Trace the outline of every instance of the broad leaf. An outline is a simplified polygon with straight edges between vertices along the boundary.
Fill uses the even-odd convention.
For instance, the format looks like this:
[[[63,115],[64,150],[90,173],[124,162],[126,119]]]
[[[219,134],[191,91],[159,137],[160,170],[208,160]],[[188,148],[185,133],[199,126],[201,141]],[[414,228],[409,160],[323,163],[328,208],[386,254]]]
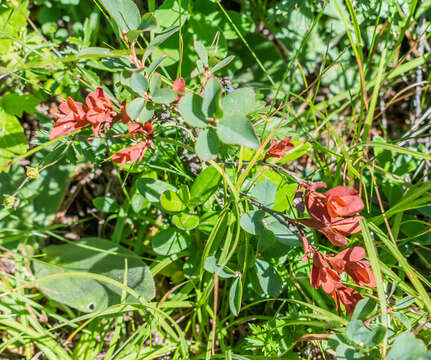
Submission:
[[[187,94],[180,99],[178,106],[178,108],[186,123],[193,127],[204,128],[208,126],[208,122],[205,116],[202,111],[202,101],[203,101],[201,97],[195,94]]]
[[[241,277],[236,277],[238,278],[235,278],[231,286],[229,293],[229,306],[232,313],[236,316],[238,316],[241,307],[242,293],[243,292],[242,285]]]
[[[202,171],[196,178],[192,186],[191,187],[190,194],[192,201],[196,201],[200,203],[206,202],[217,190],[220,182],[222,178],[219,172],[214,167],[210,166]]]
[[[120,210],[120,209],[119,205],[114,201],[116,200],[106,197],[98,197],[94,199],[93,200],[93,205],[99,210],[105,212],[116,212]]]
[[[152,95],[152,100],[156,103],[166,104],[172,102],[177,98],[177,94],[172,90],[168,88],[159,88],[159,89],[155,91]]]
[[[172,220],[176,227],[177,227],[182,230],[186,230],[186,231],[195,229],[199,224],[199,218],[198,216],[193,214],[181,213],[182,214],[177,214],[172,217]]]
[[[260,145],[258,140],[255,134],[252,126],[249,121],[247,117],[239,115],[229,117],[227,113],[226,116],[221,119],[217,127],[217,133],[221,141],[227,144],[238,145],[248,147],[254,149],[258,149]]]
[[[171,190],[167,190],[162,194],[160,198],[160,202],[163,208],[167,211],[171,213],[181,212],[182,211],[186,209],[186,205],[177,193],[177,192]]]
[[[147,104],[145,99],[141,97],[142,98],[137,98],[135,99],[130,103],[126,105],[126,111],[130,118],[135,121],[145,122],[151,119],[151,118],[153,114],[153,110],[152,109],[148,109]]]
[[[66,276],[61,279],[45,281],[40,283],[40,290],[49,298],[55,301],[65,304],[82,312],[96,312],[105,309],[108,305],[108,295],[103,285],[95,280],[71,277]],[[34,272],[36,279],[41,279],[47,276],[62,272],[67,273],[64,268],[34,259],[33,264]]]
[[[241,217],[240,224],[243,230],[254,235],[257,235],[263,233],[264,229],[263,222],[263,220],[265,216],[265,212],[261,210],[256,210],[258,211],[252,211],[248,212]]]
[[[217,156],[219,149],[219,141],[216,132],[212,128],[208,128],[202,130],[199,135],[195,145],[195,150],[200,159],[204,161],[209,161],[214,160]]]
[[[15,157],[21,155],[25,153],[28,147],[27,142],[23,129],[15,116],[10,115],[6,113],[0,109],[0,167],[5,166],[9,162]]]
[[[213,117],[221,117],[220,99],[222,91],[222,88],[219,81],[216,78],[212,77],[208,80],[204,90],[204,94],[202,104],[202,111],[204,115],[208,118]]]
[[[255,95],[254,91],[250,88],[243,88],[234,91],[230,93],[221,100],[221,105],[224,113],[230,116],[237,115],[242,115],[244,116],[254,111],[255,105]]]
[[[256,259],[255,264],[256,272],[258,279],[260,285],[264,293],[272,297],[276,297],[280,295],[282,288],[282,280],[280,276],[274,266],[266,261],[261,259]]]
[[[149,86],[147,78],[141,73],[134,73],[131,79],[131,87],[134,92],[141,96],[144,96]]]
[[[153,249],[157,254],[165,256],[173,255],[186,249],[189,245],[188,241],[184,233],[180,230],[179,230],[172,227],[165,230],[158,232],[152,239],[152,245]]]
[[[158,180],[151,178],[142,178],[137,181],[137,186],[139,191],[148,201],[153,202],[159,202],[161,196],[166,190],[176,191],[176,188],[168,183]]]
[[[118,25],[122,31],[134,30],[138,29],[141,23],[141,17],[138,9],[135,3],[131,0],[100,0],[108,12],[115,20]]]

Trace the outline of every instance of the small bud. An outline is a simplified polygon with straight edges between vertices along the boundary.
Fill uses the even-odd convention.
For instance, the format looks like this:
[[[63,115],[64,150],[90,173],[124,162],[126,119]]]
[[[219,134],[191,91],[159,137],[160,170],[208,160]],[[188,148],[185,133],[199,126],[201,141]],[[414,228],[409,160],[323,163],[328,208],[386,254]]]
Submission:
[[[17,202],[17,198],[16,197],[11,195],[6,195],[5,193],[3,203],[4,207],[9,208],[10,208],[14,207],[16,202]]]
[[[39,169],[36,167],[27,167],[26,170],[26,174],[28,178],[32,179],[36,179],[40,178]]]

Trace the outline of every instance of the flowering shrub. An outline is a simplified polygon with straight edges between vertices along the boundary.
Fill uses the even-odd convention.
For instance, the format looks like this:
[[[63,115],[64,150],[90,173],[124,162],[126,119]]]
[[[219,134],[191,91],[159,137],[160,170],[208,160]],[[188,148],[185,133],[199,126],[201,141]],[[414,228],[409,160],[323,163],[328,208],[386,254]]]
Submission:
[[[0,357],[54,359],[235,358],[312,358],[414,360],[429,357],[425,344],[430,345],[429,246],[430,162],[426,103],[428,81],[426,43],[427,4],[402,1],[364,5],[362,1],[236,1],[173,0],[139,2],[132,0],[96,0],[96,5],[78,0],[16,0],[0,5],[0,95],[0,194],[4,201],[0,210],[1,336]]]

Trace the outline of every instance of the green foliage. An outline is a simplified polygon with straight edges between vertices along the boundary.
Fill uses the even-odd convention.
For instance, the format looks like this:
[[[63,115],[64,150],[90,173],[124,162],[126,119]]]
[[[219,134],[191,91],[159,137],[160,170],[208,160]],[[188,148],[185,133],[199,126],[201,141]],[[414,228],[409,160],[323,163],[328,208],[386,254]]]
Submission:
[[[429,85],[430,77],[428,46],[430,1],[380,0],[276,1],[136,0],[13,0],[0,4],[0,263],[1,357],[63,359],[134,359],[165,358],[288,359],[311,358],[364,359],[430,359],[430,225]],[[312,209],[314,196],[322,201],[314,204],[322,212],[350,206],[352,199],[322,194],[340,184],[356,189],[364,203],[360,230],[326,223]],[[366,247],[366,258],[345,263],[333,257],[344,249],[330,242],[331,231],[346,236],[348,248]],[[315,281],[328,279],[328,268],[340,272],[335,265],[345,267],[337,283],[355,294],[346,299],[338,286],[332,292]],[[107,94],[96,106],[87,95],[99,87]],[[311,183],[326,182],[326,188],[310,194]],[[50,141],[53,128],[67,132],[75,131]],[[83,104],[84,121],[80,115],[68,97]],[[376,287],[365,279],[370,271],[375,275]],[[317,251],[329,262],[318,264]],[[354,310],[342,305],[353,301]]]

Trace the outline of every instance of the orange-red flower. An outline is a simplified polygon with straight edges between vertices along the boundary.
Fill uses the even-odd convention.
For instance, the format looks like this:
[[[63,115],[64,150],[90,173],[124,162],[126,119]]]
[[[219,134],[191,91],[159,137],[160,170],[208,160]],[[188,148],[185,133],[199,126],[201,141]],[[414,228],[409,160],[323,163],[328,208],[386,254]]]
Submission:
[[[120,169],[121,171],[127,162],[132,163],[140,162],[145,154],[148,148],[149,144],[147,141],[141,141],[135,145],[125,148],[114,153],[112,157],[112,161],[116,162],[121,164]]]
[[[87,124],[86,115],[87,109],[85,105],[79,102],[75,101],[71,98],[67,97],[66,101],[61,103],[58,107],[59,112],[54,111],[52,112],[55,117],[57,117],[57,121],[55,122],[54,127],[50,135],[50,140],[54,139],[58,137],[63,136],[69,133],[80,129]]]
[[[127,113],[126,110],[126,101],[122,101],[124,102],[120,105],[120,115],[119,115],[123,124],[127,124],[131,119]]]
[[[359,222],[363,217],[357,216],[345,218],[341,216],[350,216],[362,210],[364,205],[356,190],[345,186],[338,186],[329,190],[325,193],[320,193],[315,190],[326,187],[326,183],[318,182],[311,185],[301,185],[306,187],[305,198],[306,207],[311,219],[299,219],[298,221],[305,225],[313,228],[322,233],[336,246],[343,246],[347,245],[347,240],[345,236],[360,232],[360,227]]]
[[[350,216],[355,214],[359,212],[364,208],[364,204],[362,200],[358,194],[357,190],[346,186],[336,186],[325,193],[327,200],[327,210],[331,217],[335,218],[341,216]]]
[[[334,290],[331,294],[331,296],[334,300],[339,314],[341,313],[340,308],[340,301],[342,302],[346,310],[346,314],[352,314],[358,302],[363,298],[358,292],[351,288],[344,286],[341,284],[337,284]]]
[[[175,80],[172,87],[173,91],[177,92],[177,96],[176,100],[172,103],[177,103],[180,99],[185,91],[186,91],[185,87],[186,85],[185,80],[181,77]]]
[[[272,141],[269,149],[266,154],[264,158],[264,160],[271,157],[278,158],[282,158],[287,154],[285,153],[295,147],[293,143],[291,143],[291,137],[288,137],[284,139],[279,141],[273,140]]]
[[[112,102],[102,88],[99,87],[94,91],[88,94],[85,101],[88,108],[87,114],[87,118],[88,122],[92,125],[94,136],[100,136],[103,132],[104,128],[110,129],[113,123],[117,120],[116,113],[113,109]]]
[[[374,275],[370,268],[370,264],[368,260],[363,260],[366,255],[365,250],[361,247],[352,247],[342,251],[334,257],[329,257],[328,260],[332,266],[338,273],[342,273],[344,271],[352,278],[357,285],[365,285],[371,287],[375,287],[376,285]]]
[[[310,282],[312,286],[316,289],[322,286],[322,288],[326,293],[331,294],[334,290],[337,284],[340,280],[340,278],[336,271],[333,270],[329,265],[326,259],[322,254],[317,251],[314,251],[313,258],[313,263],[310,275]]]
[[[133,138],[136,138],[136,135],[140,134],[151,135],[153,132],[153,128],[151,120],[144,123],[144,124],[140,122],[133,122],[129,123],[128,128],[128,132],[131,133]]]

